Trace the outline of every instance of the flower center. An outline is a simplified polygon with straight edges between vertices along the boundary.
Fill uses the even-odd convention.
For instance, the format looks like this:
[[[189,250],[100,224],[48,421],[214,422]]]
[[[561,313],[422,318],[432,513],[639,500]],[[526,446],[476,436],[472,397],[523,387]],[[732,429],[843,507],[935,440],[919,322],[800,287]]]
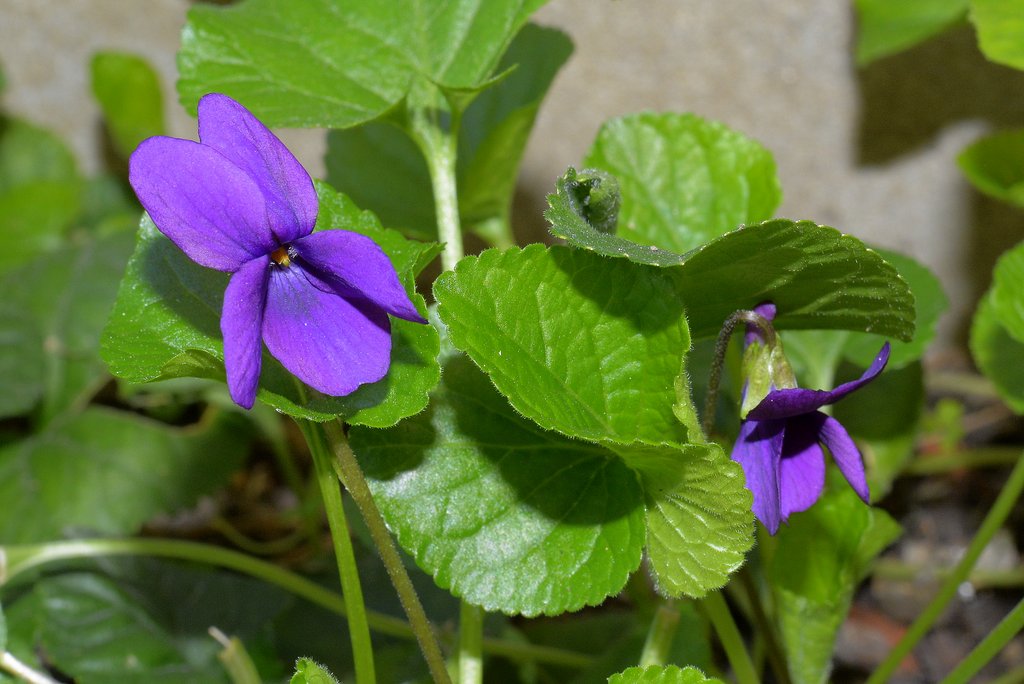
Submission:
[[[282,267],[288,267],[291,261],[288,248],[287,246],[280,246],[270,254],[270,258],[278,265]]]

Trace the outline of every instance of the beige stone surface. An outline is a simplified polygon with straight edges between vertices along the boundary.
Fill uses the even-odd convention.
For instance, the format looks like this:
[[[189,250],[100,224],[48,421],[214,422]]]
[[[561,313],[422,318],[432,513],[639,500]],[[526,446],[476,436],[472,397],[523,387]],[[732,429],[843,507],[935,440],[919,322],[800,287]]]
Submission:
[[[566,166],[579,163],[603,119],[639,110],[690,111],[721,121],[761,141],[774,152],[786,196],[779,215],[827,223],[876,244],[909,252],[939,273],[954,305],[943,324],[945,343],[962,341],[966,315],[987,283],[993,261],[1000,251],[1024,238],[1024,214],[977,196],[954,167],[957,152],[988,127],[1024,125],[1024,78],[1011,70],[990,65],[978,54],[967,27],[861,71],[852,62],[853,18],[848,3],[837,0],[554,0],[537,15],[537,21],[568,31],[577,50],[555,83],[526,154],[516,216],[528,236],[542,230],[543,197]],[[128,50],[148,57],[164,76],[171,133],[194,137],[194,122],[181,111],[173,92],[174,56],[188,3],[184,0],[0,0],[0,60],[7,76],[6,109],[58,131],[70,141],[87,171],[99,166],[98,110],[89,96],[88,57],[98,49]],[[295,131],[283,136],[314,175],[321,173],[322,131]]]

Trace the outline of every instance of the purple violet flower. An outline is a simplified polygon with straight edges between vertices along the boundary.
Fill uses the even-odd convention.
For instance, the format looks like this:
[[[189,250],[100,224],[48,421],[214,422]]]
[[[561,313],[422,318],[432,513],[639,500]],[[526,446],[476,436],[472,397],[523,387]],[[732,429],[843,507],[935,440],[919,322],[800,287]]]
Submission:
[[[747,413],[731,455],[743,468],[748,488],[754,494],[753,512],[771,534],[775,534],[780,526],[791,514],[809,509],[822,494],[825,480],[825,461],[821,443],[827,447],[839,469],[853,489],[866,504],[870,500],[862,456],[844,427],[834,418],[818,410],[822,406],[833,404],[871,381],[880,374],[889,359],[890,345],[885,343],[871,365],[859,379],[845,383],[830,391],[795,388],[777,388],[773,382],[765,397]],[[756,326],[748,325],[745,346],[765,342],[764,336]],[[757,306],[754,310],[770,322],[775,314],[775,306],[768,303]]]
[[[280,140],[245,108],[225,95],[213,93],[201,98],[198,108],[200,142],[159,136],[143,141],[129,159],[129,182],[158,229],[198,264],[232,274],[224,296],[221,323],[227,381],[233,401],[246,408],[253,407],[261,369],[262,341],[283,366],[313,389],[340,397],[386,376],[390,363],[391,340],[389,315],[426,324],[408,296],[387,256],[371,238],[345,230],[313,231],[320,205],[310,176]]]

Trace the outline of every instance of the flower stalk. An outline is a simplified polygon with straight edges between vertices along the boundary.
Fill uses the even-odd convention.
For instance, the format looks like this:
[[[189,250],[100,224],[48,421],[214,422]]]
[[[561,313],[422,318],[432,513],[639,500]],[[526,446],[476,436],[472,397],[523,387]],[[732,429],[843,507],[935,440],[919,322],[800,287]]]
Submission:
[[[675,637],[680,619],[680,613],[677,602],[673,600],[667,600],[658,606],[651,623],[643,648],[639,662],[639,667],[656,666],[662,666],[667,663],[672,644]]]
[[[720,591],[714,591],[701,600],[698,604],[710,621],[720,641],[739,684],[759,684],[759,679],[754,665],[726,602]]]

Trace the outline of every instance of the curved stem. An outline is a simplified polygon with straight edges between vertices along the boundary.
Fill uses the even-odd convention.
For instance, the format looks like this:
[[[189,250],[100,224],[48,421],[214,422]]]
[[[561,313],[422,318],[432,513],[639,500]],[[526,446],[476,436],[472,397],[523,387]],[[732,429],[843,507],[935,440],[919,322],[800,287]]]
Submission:
[[[676,601],[668,600],[658,606],[651,623],[639,661],[639,667],[645,667],[655,665],[665,665],[677,630],[680,617],[680,612]]]
[[[739,684],[760,684],[755,668],[730,611],[720,591],[714,591],[698,603],[711,622],[720,641]]]
[[[966,684],[1024,628],[1024,600],[1021,600],[1010,612],[964,659],[953,671],[942,680],[941,684]]]
[[[357,566],[338,481],[333,469],[331,451],[319,424],[296,419],[308,443],[314,464],[316,476],[324,502],[339,572],[348,617],[350,638],[352,644],[357,684],[371,684],[376,681],[373,650]]]
[[[482,653],[484,612],[482,608],[475,606],[464,601],[460,601],[458,680],[459,684],[481,684],[483,680],[483,668]]]
[[[937,595],[918,617],[901,639],[867,681],[867,684],[879,684],[886,681],[941,615],[961,585],[967,578],[984,549],[1006,519],[1024,488],[1024,456],[1018,460],[1007,481],[961,560],[945,579]]]
[[[329,422],[321,425],[334,451],[334,467],[339,477],[359,509],[368,527],[371,536],[387,571],[429,667],[432,676],[437,684],[448,684],[450,680],[442,653],[433,629],[429,622],[392,538],[372,496],[360,466],[338,422]]]
[[[719,387],[726,354],[733,332],[739,323],[756,326],[764,335],[768,345],[772,347],[775,343],[775,331],[770,321],[754,311],[748,310],[737,310],[726,319],[716,341],[715,350],[709,375],[702,426],[705,436],[710,436],[713,427]]]
[[[19,660],[9,652],[3,652],[0,656],[0,669],[4,670],[22,680],[31,684],[59,684],[57,681],[42,673],[35,670]]]

